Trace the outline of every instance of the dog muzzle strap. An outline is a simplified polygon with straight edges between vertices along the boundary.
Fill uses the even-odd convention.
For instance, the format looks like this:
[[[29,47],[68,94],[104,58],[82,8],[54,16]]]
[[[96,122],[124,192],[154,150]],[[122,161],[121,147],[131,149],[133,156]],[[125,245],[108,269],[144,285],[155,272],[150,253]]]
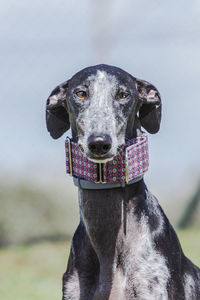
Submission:
[[[123,187],[128,184],[131,184],[140,180],[141,180],[144,174],[148,169],[149,164],[148,149],[148,140],[147,136],[144,132],[141,136],[132,139],[127,142],[124,146],[112,160],[105,163],[96,163],[89,160],[84,154],[81,150],[77,143],[75,143],[69,138],[67,138],[65,143],[66,155],[66,172],[74,177],[74,184],[84,189],[105,189],[119,187]]]

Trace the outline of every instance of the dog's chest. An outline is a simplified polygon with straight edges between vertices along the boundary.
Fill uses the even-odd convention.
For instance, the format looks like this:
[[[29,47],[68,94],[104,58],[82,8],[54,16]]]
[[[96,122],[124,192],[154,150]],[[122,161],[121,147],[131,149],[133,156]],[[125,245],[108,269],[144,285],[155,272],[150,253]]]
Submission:
[[[96,290],[94,297],[91,299],[96,300],[102,299],[115,300],[122,300],[127,299],[126,294],[126,282],[121,270],[117,270],[113,275],[112,283],[108,282],[101,282]]]
[[[145,218],[141,218],[141,222],[137,227],[134,236],[132,236],[132,240],[129,240],[129,235],[127,238],[127,247],[121,255],[121,260],[120,264],[116,266],[116,263],[113,263],[112,270],[112,283],[110,287],[105,281],[100,283],[96,292],[97,299],[102,299],[102,293],[109,289],[109,300],[125,300],[123,299],[132,300],[136,299],[139,300],[163,300],[168,299],[167,285],[170,277],[170,273],[165,258],[154,248],[154,243]],[[109,270],[105,268],[105,273],[100,275],[102,278],[106,278],[106,274]]]
[[[163,300],[168,299],[167,285],[169,278],[170,274],[165,261],[162,256],[152,249],[142,249],[141,253],[135,256],[136,253],[131,256],[128,260],[125,278],[124,277],[126,295],[127,295],[126,299],[149,300],[161,299]]]
[[[120,278],[118,271],[114,277],[113,284],[113,292],[119,286],[125,295],[124,299],[151,300],[161,299],[163,300],[168,299],[167,285],[170,277],[170,274],[165,257],[155,249],[153,239],[146,221],[144,216],[139,224],[133,238],[128,242],[129,248],[124,254],[122,264],[123,271]]]
[[[168,300],[167,285],[169,274],[168,270],[164,262],[159,258],[155,256],[149,256],[146,262],[148,264],[144,267],[144,257],[138,258],[134,261],[130,262],[130,264],[125,273],[120,269],[116,271],[113,275],[112,285],[109,292],[109,296],[108,300],[137,300]],[[96,292],[96,299],[103,299],[104,292],[107,292],[104,285],[102,293],[100,292],[101,288],[100,286]]]

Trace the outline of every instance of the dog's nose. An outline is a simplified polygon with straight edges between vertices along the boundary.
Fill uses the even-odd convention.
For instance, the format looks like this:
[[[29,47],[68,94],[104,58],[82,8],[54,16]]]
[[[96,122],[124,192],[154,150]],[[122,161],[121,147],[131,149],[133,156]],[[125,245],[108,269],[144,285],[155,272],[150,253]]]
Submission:
[[[106,134],[103,135],[93,135],[89,136],[88,141],[88,147],[92,154],[99,155],[104,155],[110,151],[112,144],[112,140],[110,136]]]

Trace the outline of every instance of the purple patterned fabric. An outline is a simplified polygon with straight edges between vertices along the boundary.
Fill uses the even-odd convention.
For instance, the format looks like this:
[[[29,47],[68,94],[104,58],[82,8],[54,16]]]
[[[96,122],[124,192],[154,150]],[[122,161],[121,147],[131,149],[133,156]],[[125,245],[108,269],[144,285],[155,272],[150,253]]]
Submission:
[[[103,182],[109,183],[122,182],[128,182],[144,174],[148,169],[149,162],[148,161],[148,141],[147,136],[148,135],[144,134],[140,137],[134,138],[126,143],[124,148],[113,158],[113,160],[103,164],[99,164],[91,161],[83,154],[81,150],[77,144],[67,139],[65,143],[66,155],[66,172],[70,174],[69,142],[71,145],[72,171],[72,176],[89,181],[95,182],[99,182],[100,177],[99,173],[101,169],[102,178]]]

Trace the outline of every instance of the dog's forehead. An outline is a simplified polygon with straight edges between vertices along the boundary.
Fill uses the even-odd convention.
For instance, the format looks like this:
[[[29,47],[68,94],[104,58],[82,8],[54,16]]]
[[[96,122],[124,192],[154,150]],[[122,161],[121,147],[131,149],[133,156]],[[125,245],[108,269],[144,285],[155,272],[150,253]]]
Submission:
[[[116,86],[120,84],[120,82],[115,75],[109,74],[108,72],[101,70],[97,70],[97,71],[95,74],[91,75],[87,78],[88,85],[92,87],[92,88],[97,90],[98,89],[106,88],[107,89],[111,89],[116,88]]]
[[[134,88],[134,86],[133,82],[135,78],[125,71],[119,68],[106,65],[97,65],[99,66],[89,67],[84,69],[77,73],[71,78],[70,83],[71,87],[74,87],[82,85],[91,85],[94,83],[108,84],[112,87],[113,86],[124,86],[128,88]]]

